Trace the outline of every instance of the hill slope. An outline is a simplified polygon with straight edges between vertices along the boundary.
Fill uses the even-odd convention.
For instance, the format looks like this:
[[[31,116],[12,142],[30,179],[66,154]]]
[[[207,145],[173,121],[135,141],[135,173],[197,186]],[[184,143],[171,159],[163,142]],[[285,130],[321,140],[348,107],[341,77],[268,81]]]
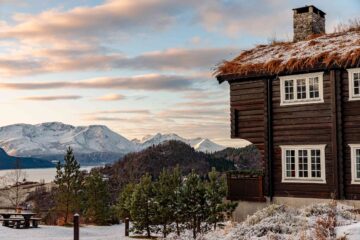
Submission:
[[[122,160],[102,168],[102,172],[109,177],[109,180],[113,194],[112,198],[116,199],[119,190],[128,182],[138,181],[145,173],[151,174],[154,178],[158,177],[163,168],[171,169],[179,165],[180,168],[183,174],[188,174],[193,168],[199,175],[206,176],[213,166],[219,171],[233,170],[234,168],[233,163],[225,159],[212,157],[212,155],[197,151],[186,143],[171,140],[159,145],[148,148],[140,152],[127,154]]]
[[[19,160],[19,164],[21,168],[40,168],[53,167],[56,166],[52,163],[48,161],[40,159],[35,158],[19,157],[13,157],[8,155],[4,150],[0,148],[0,169],[12,169],[16,168],[16,161]]]

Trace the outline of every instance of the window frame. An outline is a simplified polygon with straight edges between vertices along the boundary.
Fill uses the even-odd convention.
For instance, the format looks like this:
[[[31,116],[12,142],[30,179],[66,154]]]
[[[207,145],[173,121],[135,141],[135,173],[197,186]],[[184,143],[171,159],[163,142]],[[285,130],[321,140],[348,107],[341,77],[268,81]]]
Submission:
[[[356,175],[356,150],[359,149],[360,151],[360,144],[349,144],[350,150],[351,168],[351,184],[360,184],[360,178],[357,178]]]
[[[319,144],[317,145],[284,145],[280,146],[281,150],[282,175],[282,183],[309,183],[322,184],[326,184],[326,175],[325,154],[325,150],[326,144]],[[311,177],[312,169],[311,159],[311,155],[307,154],[307,161],[308,177],[299,177],[299,159],[298,154],[299,150],[307,150],[311,153],[311,150],[320,150],[320,166],[321,178],[315,178]],[[286,177],[286,150],[295,150],[295,177]]]
[[[348,81],[349,89],[349,101],[353,101],[360,100],[360,92],[359,95],[355,95],[354,92],[354,75],[355,73],[359,73],[360,75],[360,68],[353,68],[351,69],[347,69],[348,73],[348,77],[349,83]]]
[[[324,73],[322,72],[315,72],[317,73],[313,73],[294,75],[281,76],[279,77],[280,81],[280,96],[281,94],[280,106],[296,105],[303,104],[324,103],[323,84],[323,77]],[[317,98],[310,98],[310,78],[315,78],[317,77],[319,81],[319,97]],[[304,99],[298,99],[297,96],[297,80],[301,80],[299,79],[305,79],[306,85],[306,98]],[[294,98],[290,100],[286,100],[285,97],[285,81],[289,81],[287,80],[293,80],[293,88]]]

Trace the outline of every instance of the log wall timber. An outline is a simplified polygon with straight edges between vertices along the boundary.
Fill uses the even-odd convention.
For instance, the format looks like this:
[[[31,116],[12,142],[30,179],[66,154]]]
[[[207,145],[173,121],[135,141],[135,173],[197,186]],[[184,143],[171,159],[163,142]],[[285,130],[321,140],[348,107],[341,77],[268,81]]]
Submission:
[[[274,154],[273,158],[274,188],[274,195],[276,196],[329,198],[334,191],[333,167],[334,167],[332,155],[333,154],[332,141],[332,104],[330,74],[325,72],[323,80],[324,92],[324,103],[307,104],[283,106],[280,106],[280,81],[277,79],[273,81],[273,122]],[[326,144],[325,153],[325,158],[326,184],[302,183],[282,183],[282,172],[281,145],[308,145],[310,144]]]
[[[343,135],[343,151],[344,165],[343,176],[345,188],[345,195],[346,199],[360,199],[360,185],[356,184],[351,184],[351,157],[349,144],[360,144],[360,101],[349,101],[349,86],[348,71],[342,71],[341,74],[342,83],[341,87],[342,99],[342,113],[343,129],[342,133]]]
[[[280,82],[278,78],[273,78],[271,82],[272,94],[268,93],[269,87],[266,79],[230,81],[231,99],[231,138],[243,138],[255,144],[261,151],[266,170],[271,169],[273,177],[273,191],[275,196],[326,198],[352,199],[353,200],[360,199],[360,185],[351,183],[351,160],[349,144],[360,144],[360,101],[349,101],[349,91],[348,72],[344,70],[336,70],[325,71],[323,81],[324,103],[306,104],[280,106]],[[302,183],[282,183],[281,145],[310,145],[325,144],[325,162],[326,184]],[[267,163],[268,155],[269,129],[268,124],[269,114],[267,106],[267,96],[271,96],[272,137],[273,141],[272,167]],[[269,197],[269,175],[265,175],[264,192]]]

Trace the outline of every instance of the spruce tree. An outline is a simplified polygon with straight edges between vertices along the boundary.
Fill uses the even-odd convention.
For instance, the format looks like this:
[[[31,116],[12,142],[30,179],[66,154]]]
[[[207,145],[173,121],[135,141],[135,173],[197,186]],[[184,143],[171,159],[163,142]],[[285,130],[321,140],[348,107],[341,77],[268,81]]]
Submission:
[[[84,210],[85,216],[88,221],[95,223],[99,225],[104,225],[108,223],[111,217],[110,204],[110,198],[108,189],[107,182],[103,180],[103,177],[99,170],[92,170],[90,174],[85,178],[84,187],[84,195],[85,203]]]
[[[162,231],[164,239],[171,230],[167,226],[173,222],[177,222],[176,214],[178,214],[176,200],[177,202],[177,197],[179,190],[179,184],[181,184],[181,177],[179,182],[179,170],[174,170],[172,174],[170,170],[163,169],[160,175],[157,183],[155,184],[156,194],[155,200],[157,205],[157,218],[158,222],[162,225]]]
[[[181,190],[182,184],[183,184],[181,171],[179,166],[177,165],[173,170],[171,176],[171,180],[173,188],[173,194],[172,199],[173,205],[174,205],[171,213],[172,215],[172,221],[175,222],[176,226],[176,232],[179,237],[180,235],[181,230],[180,228],[180,224],[183,223],[184,219],[184,208]]]
[[[132,195],[134,191],[135,185],[136,184],[130,183],[126,185],[125,185],[118,197],[118,202],[116,206],[116,210],[119,218],[123,220],[125,220],[125,218],[130,218],[131,220],[131,213],[130,215],[132,200]]]
[[[82,181],[82,177],[80,171],[80,165],[76,160],[74,156],[73,151],[69,146],[66,153],[64,160],[64,164],[58,163],[56,169],[55,184],[57,184],[56,201],[56,210],[60,213],[64,215],[64,223],[68,225],[69,215],[70,213],[74,213],[75,210],[79,210],[80,204],[79,206],[80,199],[79,192],[81,188]]]
[[[209,209],[209,215],[207,221],[208,223],[213,224],[214,228],[215,231],[217,224],[217,223],[224,220],[224,213],[227,209],[227,204],[223,201],[226,196],[227,191],[227,187],[226,182],[224,178],[219,176],[220,175],[216,172],[215,168],[212,168],[212,171],[208,173],[209,180],[206,185],[206,194],[207,202],[209,206],[208,211]]]
[[[187,175],[183,185],[181,189],[183,210],[185,217],[189,219],[189,224],[192,228],[194,240],[196,238],[197,234],[200,230],[202,220],[206,218],[207,208],[206,197],[206,193],[204,185],[199,175],[193,170],[190,174]]]
[[[148,173],[141,178],[140,183],[137,184],[134,191],[132,195],[132,200],[131,207],[130,211],[133,223],[133,230],[137,233],[141,233],[146,230],[147,237],[151,237],[152,226],[154,225],[156,217],[156,206],[154,200],[155,195],[154,188],[151,176]]]

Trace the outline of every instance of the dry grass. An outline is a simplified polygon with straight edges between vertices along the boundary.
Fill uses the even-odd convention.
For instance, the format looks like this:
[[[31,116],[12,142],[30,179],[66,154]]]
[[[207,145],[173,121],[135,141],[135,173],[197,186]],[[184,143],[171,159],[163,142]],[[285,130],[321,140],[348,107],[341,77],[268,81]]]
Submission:
[[[360,30],[360,19],[355,19],[346,24],[339,25],[335,33],[324,35],[313,35],[308,38],[307,42],[307,46],[317,49],[312,56],[301,57],[301,53],[303,48],[299,48],[297,43],[272,40],[269,45],[259,45],[250,50],[244,51],[234,59],[230,61],[225,61],[218,66],[214,74],[219,75],[237,74],[246,76],[249,75],[275,75],[281,73],[289,73],[302,70],[321,68],[339,67],[343,68],[352,67],[360,67],[360,38],[351,41],[351,46],[358,45],[359,47],[346,52],[341,51],[350,44],[349,39],[343,39],[342,36],[351,32],[356,32],[354,37],[358,37]],[[269,55],[269,60],[264,62],[256,61],[258,57]],[[281,59],[289,50],[292,58],[285,60]],[[336,49],[332,51],[325,50],[329,44],[334,44]]]
[[[360,18],[356,18],[348,21],[348,23],[341,23],[336,26],[334,30],[334,32],[339,33],[351,31],[359,31],[360,29]]]
[[[336,237],[335,226],[336,228],[336,209],[337,205],[336,201],[333,201],[329,204],[332,210],[326,215],[328,216],[320,217],[316,220],[315,234],[316,240],[320,240],[335,239]]]
[[[238,57],[232,61],[224,61],[217,69],[215,73],[221,75],[232,74],[236,73],[237,74],[245,75],[256,74],[260,74],[269,75],[278,74],[282,72],[291,72],[304,69],[312,69],[318,67],[328,68],[332,66],[344,67],[345,68],[349,66],[355,67],[360,66],[360,48],[349,52],[342,56],[337,53],[325,52],[321,52],[320,54],[300,59],[292,58],[285,63],[281,60],[277,59],[273,59],[268,62],[264,63],[252,64],[241,64],[241,59],[244,59],[246,55],[250,55],[250,51],[245,51]],[[313,40],[309,44],[315,45],[316,44]]]

